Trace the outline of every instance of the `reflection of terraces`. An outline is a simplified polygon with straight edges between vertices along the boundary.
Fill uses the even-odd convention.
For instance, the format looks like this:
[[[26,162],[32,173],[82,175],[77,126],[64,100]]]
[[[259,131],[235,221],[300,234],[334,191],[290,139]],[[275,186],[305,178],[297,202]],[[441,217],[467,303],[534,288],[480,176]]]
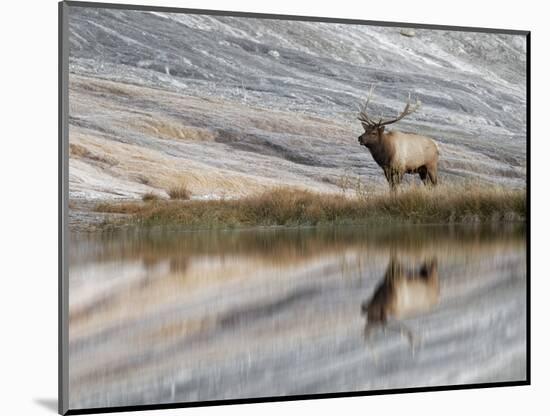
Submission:
[[[309,274],[336,272],[353,279],[360,278],[366,263],[386,258],[389,252],[398,252],[402,258],[421,258],[435,253],[441,259],[485,255],[518,248],[524,245],[522,227],[518,226],[502,232],[498,241],[491,237],[491,232],[482,228],[458,228],[451,234],[448,227],[423,227],[420,234],[417,227],[384,228],[364,230],[354,227],[211,232],[175,233],[158,234],[147,233],[126,238],[101,235],[75,238],[73,247],[80,247],[72,253],[70,278],[71,290],[71,303],[70,320],[73,327],[71,334],[85,333],[104,320],[114,318],[127,320],[163,305],[177,305],[183,294],[187,295],[223,285],[237,285],[245,279],[252,283],[280,279],[281,273],[296,278]],[[98,263],[103,265],[101,280],[91,281],[86,276]],[[121,268],[135,272],[120,276]]]
[[[496,345],[505,351],[510,342],[509,331],[513,332],[514,350],[521,341],[523,300],[525,272],[525,242],[522,230],[489,230],[423,226],[360,232],[357,228],[280,230],[171,234],[160,236],[80,236],[70,245],[74,250],[70,274],[71,307],[70,328],[71,379],[75,393],[84,397],[104,390],[107,384],[114,391],[127,380],[132,380],[137,391],[148,388],[158,374],[168,377],[192,369],[210,380],[213,373],[231,374],[252,363],[257,369],[275,371],[287,381],[325,366],[310,363],[306,357],[315,356],[318,363],[331,362],[325,370],[346,374],[351,370],[346,365],[357,359],[367,368],[361,376],[375,384],[368,374],[418,371],[424,374],[426,367],[417,368],[406,344],[393,333],[382,336],[382,330],[372,331],[366,345],[361,336],[366,323],[357,308],[366,301],[367,317],[372,328],[396,329],[411,337],[413,352],[437,357],[439,351],[448,351],[461,363],[471,358],[471,351],[477,351],[469,332],[481,327],[486,338],[483,345]],[[416,297],[425,295],[426,301],[411,309],[386,300],[398,296],[412,281]],[[492,342],[506,327],[507,344]],[[243,380],[255,385],[254,373],[250,371]],[[437,258],[439,279],[435,278],[432,258]],[[447,372],[455,361],[446,360],[441,365]],[[96,253],[79,259],[76,253]]]

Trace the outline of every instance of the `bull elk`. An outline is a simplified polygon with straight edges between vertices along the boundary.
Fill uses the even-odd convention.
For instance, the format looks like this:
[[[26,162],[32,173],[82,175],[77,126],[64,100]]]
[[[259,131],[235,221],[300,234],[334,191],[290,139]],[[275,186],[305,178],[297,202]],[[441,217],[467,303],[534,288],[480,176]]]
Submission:
[[[425,136],[396,131],[386,132],[385,126],[395,123],[416,111],[420,105],[419,100],[412,106],[410,102],[410,96],[403,111],[396,118],[384,120],[378,117],[374,118],[368,115],[367,109],[373,90],[371,86],[368,97],[359,114],[358,118],[365,131],[358,139],[359,143],[367,148],[376,162],[383,170],[386,178],[392,190],[401,182],[404,174],[418,174],[424,184],[428,186],[428,181],[433,185],[437,185],[437,174],[439,151],[437,145],[433,139]]]
[[[419,270],[406,270],[397,259],[392,256],[386,271],[383,281],[370,299],[362,304],[362,314],[366,316],[365,335],[367,339],[375,328],[392,329],[388,325],[389,318],[394,318],[400,327],[400,333],[406,333],[411,345],[413,345],[413,333],[398,321],[426,312],[435,306],[439,300],[439,279],[436,259],[434,259],[423,263]]]

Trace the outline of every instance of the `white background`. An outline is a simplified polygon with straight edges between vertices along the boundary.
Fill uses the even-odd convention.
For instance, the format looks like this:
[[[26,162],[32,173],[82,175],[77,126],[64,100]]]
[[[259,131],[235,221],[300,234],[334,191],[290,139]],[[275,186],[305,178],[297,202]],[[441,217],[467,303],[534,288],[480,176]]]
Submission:
[[[0,155],[0,216],[1,336],[0,370],[2,379],[0,409],[1,414],[53,415],[57,394],[57,40],[57,5],[55,0],[4,1],[1,8],[0,91],[1,100]],[[234,415],[319,413],[374,414],[381,412],[448,416],[478,414],[517,415],[526,412],[533,414],[548,414],[550,389],[548,360],[550,320],[547,293],[549,289],[547,267],[548,198],[549,134],[545,127],[549,114],[549,23],[545,2],[460,0],[450,1],[395,0],[377,1],[340,0],[333,2],[314,0],[281,0],[262,2],[247,0],[220,0],[156,1],[134,0],[138,3],[181,7],[393,21],[516,29],[532,31],[532,272],[532,386],[507,388],[398,395],[186,409],[140,413],[154,415]]]

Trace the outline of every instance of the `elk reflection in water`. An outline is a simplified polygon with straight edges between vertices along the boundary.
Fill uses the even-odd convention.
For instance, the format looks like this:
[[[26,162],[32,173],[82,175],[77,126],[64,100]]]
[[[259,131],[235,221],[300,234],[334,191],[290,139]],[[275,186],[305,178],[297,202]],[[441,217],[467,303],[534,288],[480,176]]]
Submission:
[[[407,318],[416,316],[432,309],[439,302],[439,278],[436,258],[424,261],[420,267],[412,269],[405,268],[401,262],[392,254],[382,282],[376,289],[373,296],[362,304],[362,314],[366,316],[365,335],[367,341],[377,327],[385,330],[396,330],[406,335],[414,352],[415,341],[413,333],[401,321]]]

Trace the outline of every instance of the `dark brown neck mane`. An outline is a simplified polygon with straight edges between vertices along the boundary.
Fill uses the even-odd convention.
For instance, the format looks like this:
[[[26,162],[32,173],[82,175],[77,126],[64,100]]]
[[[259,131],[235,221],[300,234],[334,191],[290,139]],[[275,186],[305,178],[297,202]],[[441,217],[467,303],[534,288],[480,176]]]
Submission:
[[[380,167],[388,166],[395,152],[395,150],[391,142],[387,138],[384,132],[379,131],[378,142],[368,147],[369,150],[373,158]]]

